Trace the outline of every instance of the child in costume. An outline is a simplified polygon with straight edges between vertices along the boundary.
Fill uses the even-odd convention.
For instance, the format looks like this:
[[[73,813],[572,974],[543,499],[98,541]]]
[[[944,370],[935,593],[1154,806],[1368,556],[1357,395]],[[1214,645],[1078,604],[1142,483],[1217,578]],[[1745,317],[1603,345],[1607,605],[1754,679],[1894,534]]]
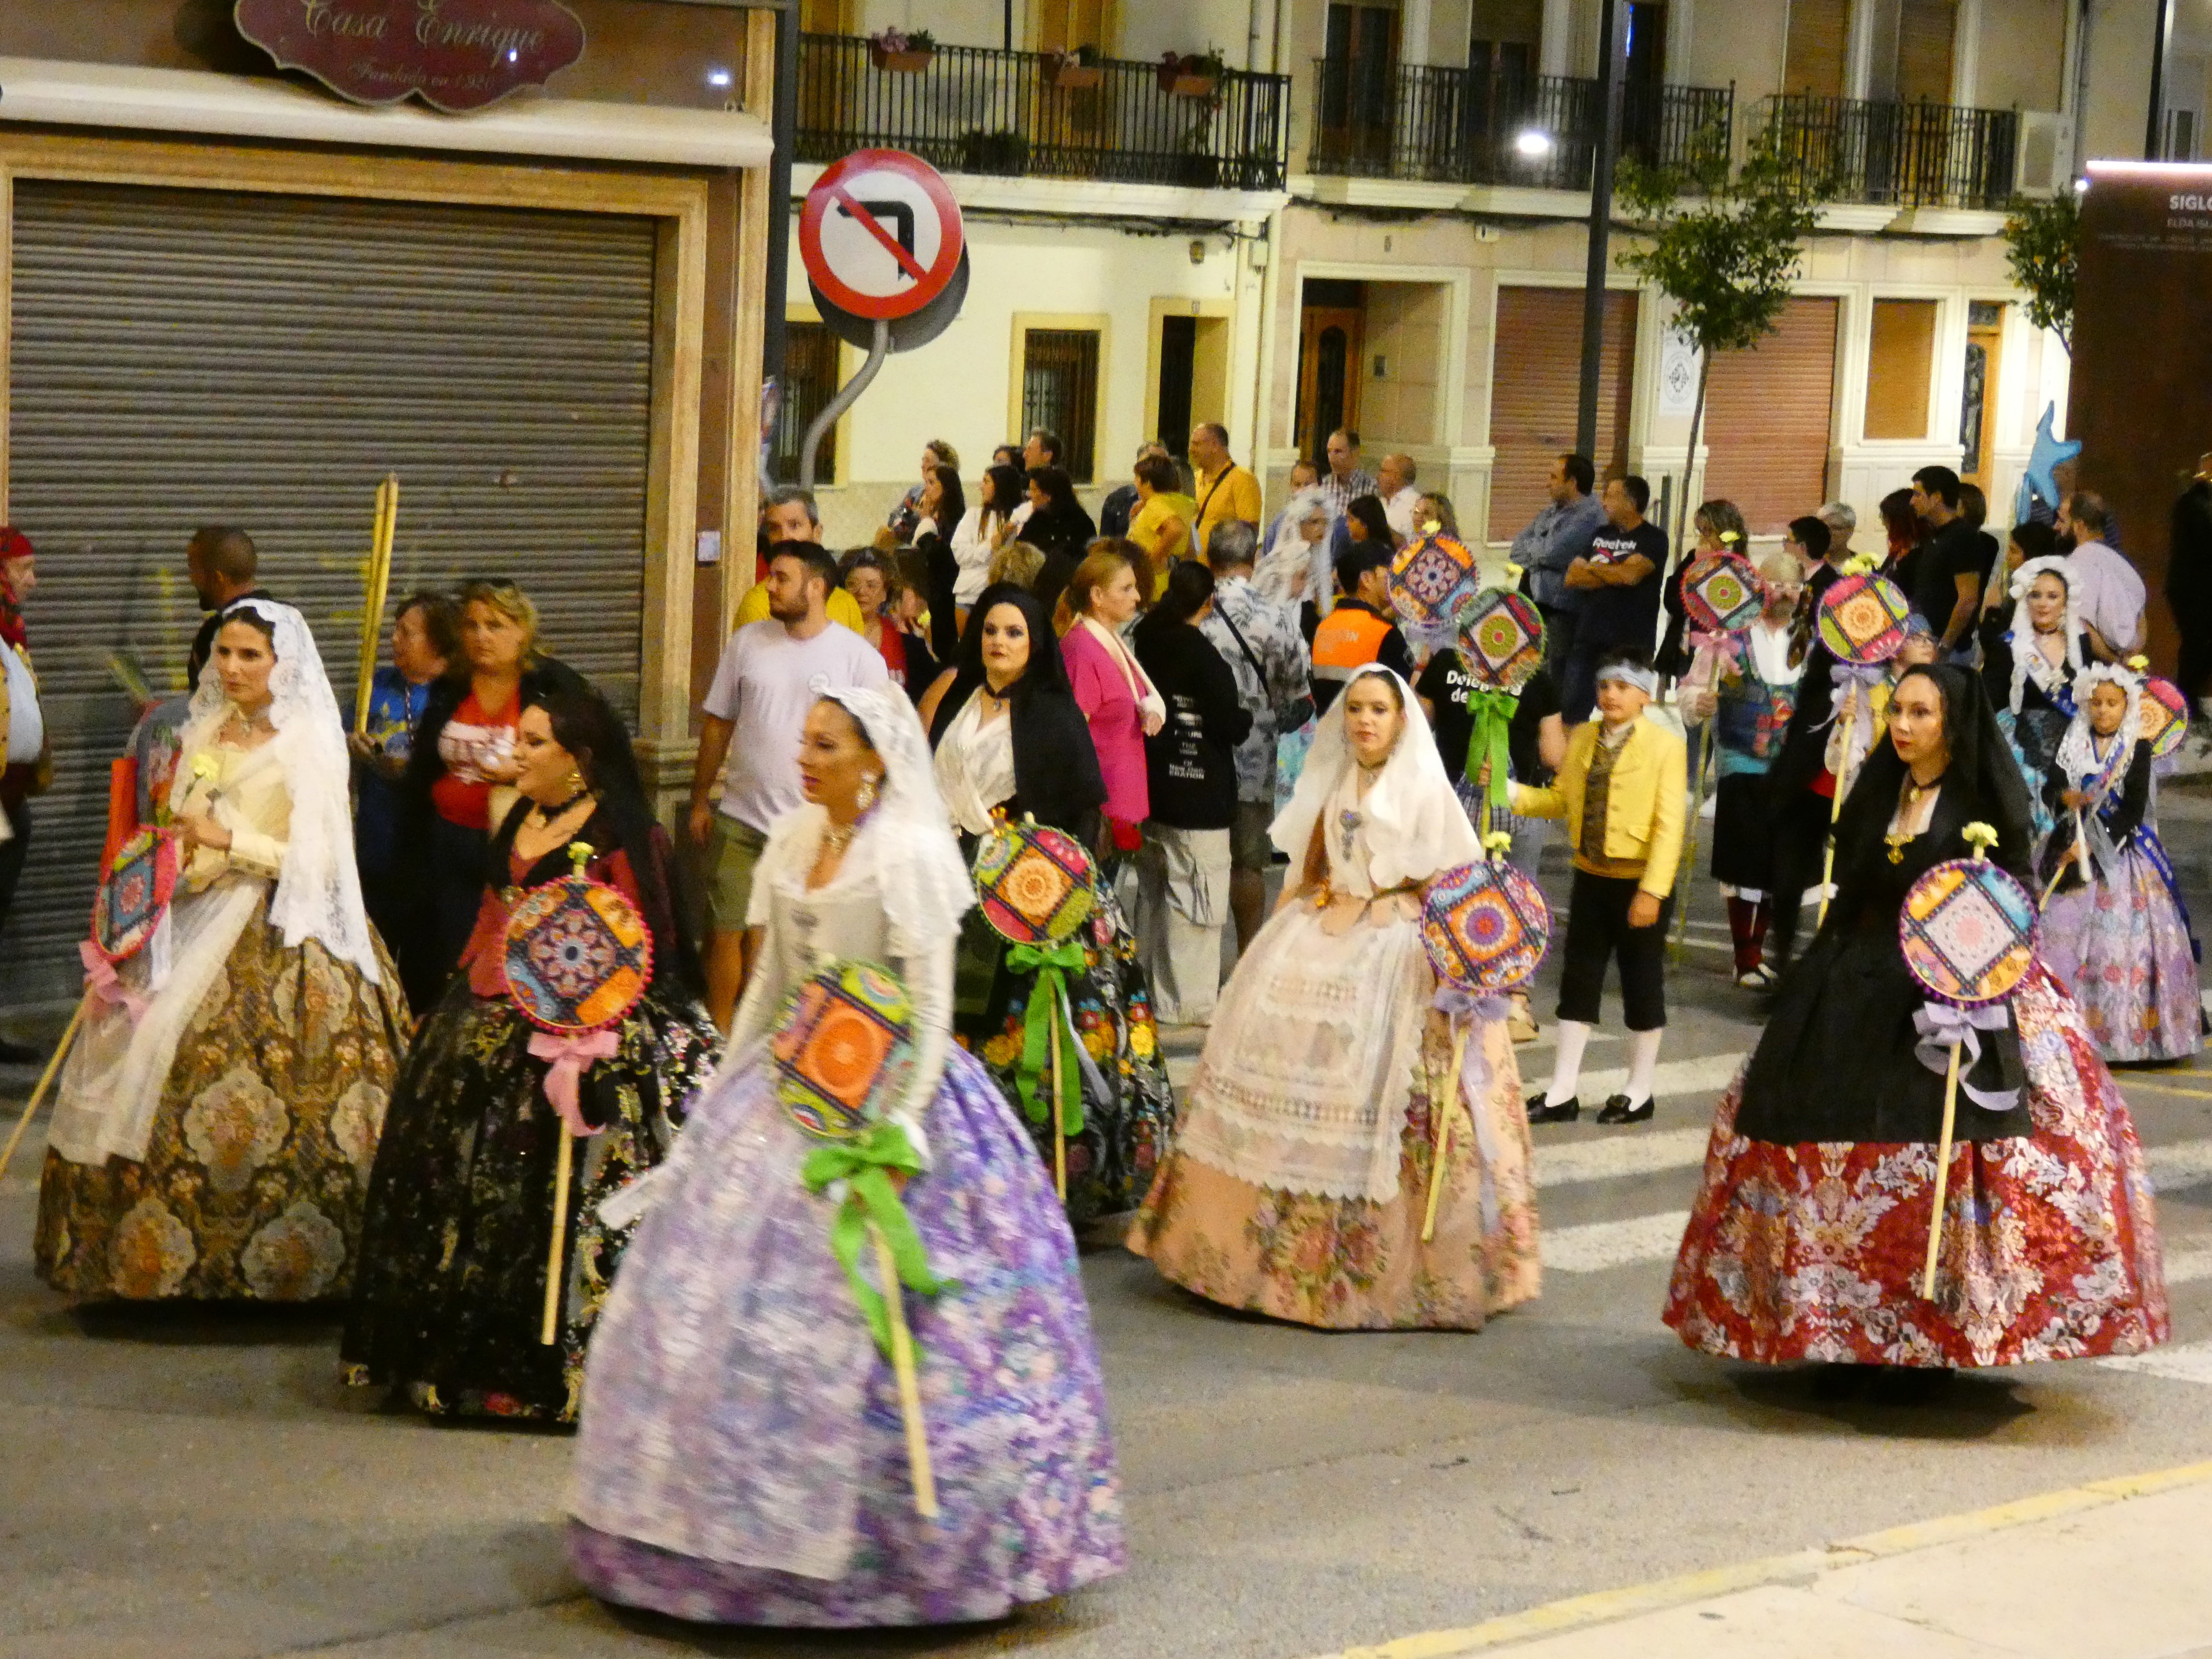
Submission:
[[[2074,684],[2078,712],[2058,745],[2045,795],[2056,822],[2038,875],[2046,887],[2057,882],[2043,913],[2042,953],[2048,966],[2071,990],[2091,1033],[2107,1060],[2175,1060],[2202,1048],[2199,964],[2175,872],[2154,827],[2151,744],[2138,734],[2143,678],[2131,668],[2099,664],[2084,669]]]
[[[1598,715],[1571,733],[1565,760],[1553,784],[1541,789],[1515,783],[1511,805],[1516,814],[1565,818],[1575,871],[1564,948],[1558,1047],[1551,1086],[1526,1103],[1532,1123],[1571,1122],[1579,1115],[1579,1063],[1599,1014],[1607,960],[1618,957],[1629,1038],[1629,1075],[1623,1092],[1609,1098],[1597,1117],[1604,1124],[1640,1123],[1654,1116],[1653,1080],[1664,1024],[1664,939],[1685,830],[1687,751],[1683,738],[1644,715],[1657,689],[1657,676],[1644,652],[1624,650],[1607,654],[1597,670]]]

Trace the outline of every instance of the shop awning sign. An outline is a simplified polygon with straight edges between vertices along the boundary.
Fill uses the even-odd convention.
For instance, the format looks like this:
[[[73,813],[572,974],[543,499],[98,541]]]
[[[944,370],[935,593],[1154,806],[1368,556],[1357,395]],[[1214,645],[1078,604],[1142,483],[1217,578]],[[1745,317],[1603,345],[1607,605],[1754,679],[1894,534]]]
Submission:
[[[893,149],[864,149],[851,153],[827,167],[805,199],[799,223],[799,249],[808,275],[819,293],[842,311],[872,320],[894,320],[915,315],[944,294],[961,266],[964,240],[959,207],[937,170],[916,156]]]
[[[448,114],[486,108],[522,88],[539,85],[581,58],[586,40],[582,21],[559,0],[235,0],[234,17],[240,34],[270,54],[280,68],[304,70],[345,99],[367,105],[389,105],[412,96]]]

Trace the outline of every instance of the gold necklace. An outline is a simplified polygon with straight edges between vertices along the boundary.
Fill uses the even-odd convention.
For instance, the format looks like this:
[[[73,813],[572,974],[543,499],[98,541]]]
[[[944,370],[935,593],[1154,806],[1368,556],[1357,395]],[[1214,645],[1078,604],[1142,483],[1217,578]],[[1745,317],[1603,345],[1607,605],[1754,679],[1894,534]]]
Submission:
[[[830,822],[824,824],[823,839],[830,849],[842,854],[847,849],[857,831],[858,823],[842,825]]]
[[[1884,836],[1888,861],[1894,865],[1902,864],[1904,845],[1917,837],[1919,831],[1905,829],[1922,799],[1940,784],[1940,777],[1926,784],[1921,783],[1908,775],[1900,789],[1896,820],[1899,829]]]

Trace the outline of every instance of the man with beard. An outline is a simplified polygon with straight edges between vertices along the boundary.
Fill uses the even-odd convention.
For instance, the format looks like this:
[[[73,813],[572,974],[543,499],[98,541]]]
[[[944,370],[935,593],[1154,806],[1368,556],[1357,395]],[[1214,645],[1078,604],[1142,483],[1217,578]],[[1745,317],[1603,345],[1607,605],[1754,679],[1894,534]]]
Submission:
[[[769,616],[736,629],[726,647],[703,706],[704,718],[692,789],[688,831],[696,845],[705,850],[709,921],[707,966],[708,1007],[726,1031],[749,973],[750,943],[745,931],[752,878],[773,822],[804,802],[798,766],[800,738],[818,678],[835,687],[883,687],[890,684],[884,658],[874,647],[848,629],[831,627],[826,609],[830,593],[840,590],[837,562],[817,542],[781,542],[769,550],[768,574]]]

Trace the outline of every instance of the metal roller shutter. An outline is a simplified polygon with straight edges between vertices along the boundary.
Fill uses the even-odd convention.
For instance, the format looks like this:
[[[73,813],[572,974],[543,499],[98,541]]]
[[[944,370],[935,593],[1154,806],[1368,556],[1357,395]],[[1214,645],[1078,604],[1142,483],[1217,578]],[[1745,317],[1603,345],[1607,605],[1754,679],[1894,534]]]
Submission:
[[[1492,542],[1510,542],[1549,501],[1546,482],[1553,459],[1576,447],[1583,296],[1582,289],[1504,287],[1498,292],[1489,440],[1495,449],[1487,534]],[[1601,346],[1597,453],[1593,459],[1600,479],[1626,471],[1638,296],[1632,291],[1614,291],[1606,295]]]
[[[1711,374],[1703,443],[1708,456],[1705,487],[1707,495],[1735,501],[1753,535],[1778,533],[1795,518],[1813,514],[1826,499],[1835,374],[1838,302],[1834,298],[1796,297],[1789,300],[1775,331],[1752,350],[1718,355]]]
[[[343,707],[350,709],[375,481],[390,470],[403,479],[392,596],[482,574],[519,578],[540,606],[546,643],[634,715],[641,664],[655,234],[645,218],[22,181],[15,187],[9,517],[40,549],[41,584],[28,619],[58,767],[55,791],[34,802],[34,849],[1,945],[0,1003],[18,1005],[71,994],[104,833],[108,761],[122,751],[134,714],[106,671],[112,649],[136,650],[158,687],[179,686],[199,611],[184,573],[183,547],[198,523],[234,523],[255,536],[263,584],[308,616]]]

